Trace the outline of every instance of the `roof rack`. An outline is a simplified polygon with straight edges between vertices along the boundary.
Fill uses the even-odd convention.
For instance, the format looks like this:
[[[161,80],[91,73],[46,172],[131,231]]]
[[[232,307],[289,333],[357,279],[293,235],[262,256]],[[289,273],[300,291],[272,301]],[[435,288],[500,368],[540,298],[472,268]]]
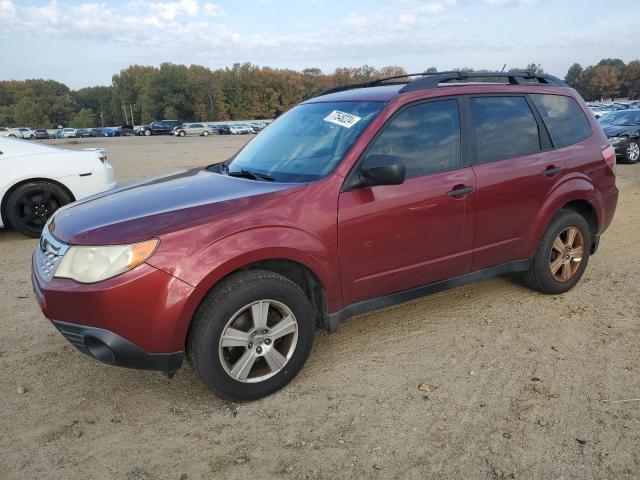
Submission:
[[[566,83],[554,76],[526,71],[510,72],[480,72],[446,71],[447,72],[424,73],[417,73],[385,77],[361,83],[342,85],[324,91],[315,96],[326,95],[332,93],[354,89],[378,86],[384,84],[396,84],[401,83],[406,84],[398,93],[404,93],[427,89],[437,88],[440,83],[445,83],[455,80],[464,81],[469,79],[482,78],[506,78],[511,85],[543,85],[561,87],[567,87]],[[391,82],[389,81],[405,78],[409,79],[412,77],[420,77],[414,80],[409,80],[405,82]]]

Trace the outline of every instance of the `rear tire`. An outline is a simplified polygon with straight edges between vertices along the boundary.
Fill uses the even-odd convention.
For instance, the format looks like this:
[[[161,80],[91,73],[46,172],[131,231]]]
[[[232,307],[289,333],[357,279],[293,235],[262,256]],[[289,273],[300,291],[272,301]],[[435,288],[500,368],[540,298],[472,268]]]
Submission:
[[[213,393],[222,398],[232,400],[255,400],[273,393],[287,385],[298,373],[306,362],[312,347],[315,327],[315,316],[310,302],[300,287],[285,277],[269,271],[251,270],[236,273],[224,280],[209,293],[195,314],[187,340],[187,358],[195,374]]]
[[[23,234],[35,238],[39,237],[46,222],[56,210],[72,201],[70,195],[62,188],[56,184],[44,181],[28,182],[14,190],[8,198],[6,206],[6,216],[11,227]]]
[[[203,136],[209,136],[209,132],[205,130],[203,133]]]
[[[150,130],[144,130],[144,135],[146,136],[150,136],[152,134]]]
[[[555,215],[542,238],[529,270],[524,275],[524,282],[532,289],[545,294],[560,294],[568,291],[579,281],[587,266],[590,255],[591,243],[591,233],[588,225],[584,217],[576,212],[568,210],[561,210]]]

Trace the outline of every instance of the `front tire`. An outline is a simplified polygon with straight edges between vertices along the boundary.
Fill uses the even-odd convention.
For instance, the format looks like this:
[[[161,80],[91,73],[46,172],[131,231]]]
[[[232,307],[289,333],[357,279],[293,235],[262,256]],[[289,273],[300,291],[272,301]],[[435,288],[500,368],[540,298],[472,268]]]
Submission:
[[[184,137],[186,136],[186,132],[184,131],[180,131],[178,134],[179,137]]]
[[[203,133],[203,136],[209,136],[209,132],[205,130]]]
[[[583,274],[587,266],[590,255],[591,243],[591,234],[590,229],[584,217],[576,212],[568,210],[562,210],[555,215],[543,236],[529,270],[524,275],[525,283],[534,290],[547,294],[558,294],[566,292],[575,286]]]
[[[255,400],[273,393],[287,385],[299,372],[308,358],[313,342],[315,322],[315,315],[309,300],[299,286],[279,274],[262,270],[237,272],[224,280],[209,293],[195,314],[187,340],[187,358],[196,376],[217,396],[231,400]]]
[[[56,210],[72,201],[70,195],[62,188],[56,184],[44,181],[24,183],[10,194],[6,207],[6,214],[9,224],[17,231],[25,235],[35,238],[39,237],[46,222]]]
[[[152,134],[150,130],[144,130],[144,136],[151,136],[151,134]]]

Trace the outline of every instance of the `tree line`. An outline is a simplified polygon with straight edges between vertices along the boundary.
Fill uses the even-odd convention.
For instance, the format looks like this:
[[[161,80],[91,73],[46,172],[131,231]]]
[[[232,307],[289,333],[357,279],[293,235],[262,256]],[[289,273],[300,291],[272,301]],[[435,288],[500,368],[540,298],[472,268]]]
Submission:
[[[52,80],[0,81],[0,125],[25,126],[36,128],[54,128],[58,126],[95,127],[128,123],[140,124],[163,118],[191,121],[214,121],[273,118],[300,102],[337,85],[370,81],[385,76],[401,75],[407,73],[402,67],[390,66],[379,69],[369,66],[339,68],[328,74],[315,67],[299,71],[261,67],[248,63],[236,64],[229,68],[212,70],[198,65],[189,66],[164,63],[158,67],[133,65],[114,75],[110,86],[97,86],[72,90],[62,83]],[[570,67],[565,80],[588,100],[625,96],[637,97],[640,93],[640,60],[635,60],[626,64],[620,59],[605,59],[596,65],[583,68],[577,63]],[[532,63],[521,69],[543,73],[543,67],[538,64]],[[436,72],[432,66],[424,72]],[[473,71],[463,66],[459,71]]]

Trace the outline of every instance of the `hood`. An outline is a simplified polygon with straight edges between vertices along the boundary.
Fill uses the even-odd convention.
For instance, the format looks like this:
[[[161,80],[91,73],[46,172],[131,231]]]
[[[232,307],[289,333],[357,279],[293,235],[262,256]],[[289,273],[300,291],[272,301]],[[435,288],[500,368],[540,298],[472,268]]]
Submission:
[[[177,230],[207,218],[233,210],[241,211],[269,196],[291,193],[305,186],[300,184],[290,184],[259,181],[223,175],[200,168],[148,180],[96,195],[71,204],[59,210],[51,222],[49,228],[52,234],[61,241],[72,244],[92,245],[130,243],[144,240]]]
[[[635,135],[640,128],[639,126],[628,126],[608,125],[604,125],[602,128],[607,137],[613,137],[623,135]]]

